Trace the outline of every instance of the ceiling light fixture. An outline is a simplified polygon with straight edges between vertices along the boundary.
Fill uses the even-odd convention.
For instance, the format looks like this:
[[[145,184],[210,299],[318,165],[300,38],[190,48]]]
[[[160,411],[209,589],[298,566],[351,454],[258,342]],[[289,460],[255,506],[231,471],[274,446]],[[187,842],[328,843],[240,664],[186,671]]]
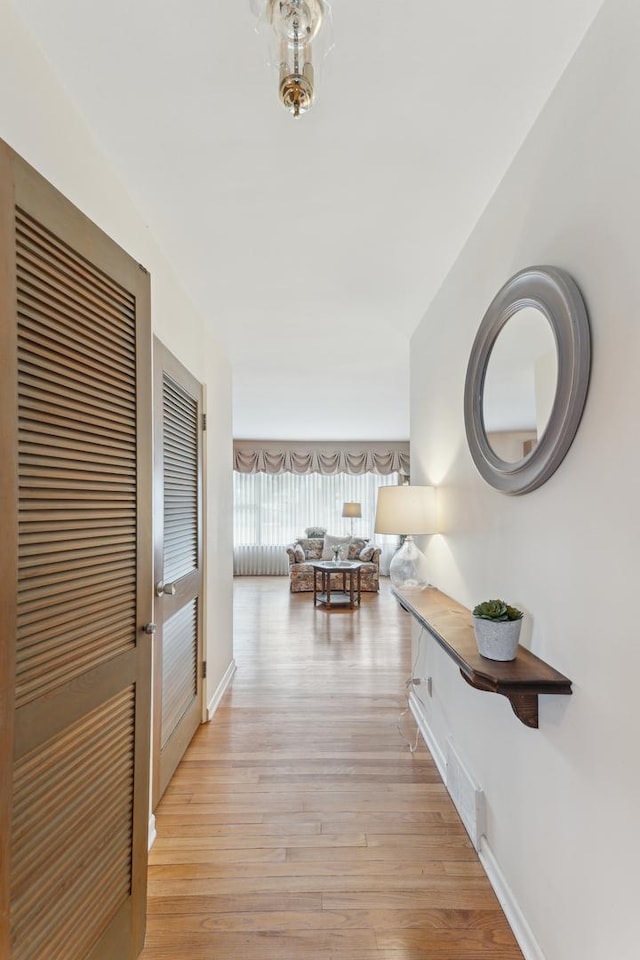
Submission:
[[[317,67],[331,46],[327,42],[330,31],[330,8],[327,0],[252,0],[252,6],[258,17],[258,28],[264,27],[268,29],[271,65],[277,66],[279,78],[279,97],[285,108],[297,118],[310,109],[314,101]],[[315,51],[315,71],[312,56],[312,43]]]

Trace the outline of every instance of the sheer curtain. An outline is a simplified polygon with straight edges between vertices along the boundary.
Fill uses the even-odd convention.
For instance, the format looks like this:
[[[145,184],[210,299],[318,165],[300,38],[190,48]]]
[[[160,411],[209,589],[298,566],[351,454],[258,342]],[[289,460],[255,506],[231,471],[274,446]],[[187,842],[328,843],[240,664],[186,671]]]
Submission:
[[[290,473],[234,473],[234,574],[239,575],[274,575],[288,573],[288,560],[285,547],[298,537],[304,536],[305,528],[313,525],[325,527],[331,535],[348,535],[351,531],[351,522],[341,516],[344,502],[361,502],[363,518],[352,521],[354,536],[372,539],[383,548],[381,572],[388,572],[388,564],[397,544],[397,538],[373,535],[377,487],[398,484],[398,474],[381,475],[373,473],[324,475],[316,473],[303,475]]]

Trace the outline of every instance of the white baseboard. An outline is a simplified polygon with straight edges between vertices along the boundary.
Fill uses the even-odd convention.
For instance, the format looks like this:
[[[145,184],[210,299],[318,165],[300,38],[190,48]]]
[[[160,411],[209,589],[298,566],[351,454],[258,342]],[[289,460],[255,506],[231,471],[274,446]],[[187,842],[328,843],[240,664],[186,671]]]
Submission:
[[[479,856],[484,869],[522,952],[526,960],[545,960],[545,956],[505,878],[485,837],[481,841]]]
[[[151,850],[157,836],[156,829],[156,820],[155,816],[152,812],[149,817],[148,834],[148,850]]]
[[[421,701],[412,691],[409,696],[409,706],[425,743],[435,762],[439,772],[445,784],[447,779],[446,768],[446,759],[435,738],[422,708]]]
[[[207,722],[212,719],[217,709],[224,694],[229,686],[237,668],[235,660],[233,658],[207,706]]]
[[[545,960],[544,955],[491,849],[486,837],[480,839],[479,857],[491,885],[498,899],[513,933],[526,960]],[[439,746],[422,708],[421,700],[412,692],[409,697],[409,705],[423,739],[435,762],[445,784],[447,783],[447,775],[445,755]]]

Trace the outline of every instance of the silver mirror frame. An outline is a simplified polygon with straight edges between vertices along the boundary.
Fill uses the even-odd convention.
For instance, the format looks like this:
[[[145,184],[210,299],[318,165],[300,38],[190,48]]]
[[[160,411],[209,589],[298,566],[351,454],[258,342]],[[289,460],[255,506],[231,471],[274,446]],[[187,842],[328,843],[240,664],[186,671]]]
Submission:
[[[496,489],[506,494],[513,495],[530,492],[548,480],[562,462],[575,436],[583,411],[588,389],[591,361],[591,343],[588,316],[582,296],[575,282],[564,270],[548,266],[534,266],[518,272],[500,290],[489,306],[480,325],[472,348],[465,381],[464,416],[468,445],[475,464],[483,478]],[[525,307],[532,307],[541,311],[549,320],[556,342],[558,363],[556,393],[548,424],[537,444],[529,454],[515,463],[504,461],[496,455],[489,444],[484,426],[483,409],[484,386],[489,358],[496,340],[505,325],[514,314]]]

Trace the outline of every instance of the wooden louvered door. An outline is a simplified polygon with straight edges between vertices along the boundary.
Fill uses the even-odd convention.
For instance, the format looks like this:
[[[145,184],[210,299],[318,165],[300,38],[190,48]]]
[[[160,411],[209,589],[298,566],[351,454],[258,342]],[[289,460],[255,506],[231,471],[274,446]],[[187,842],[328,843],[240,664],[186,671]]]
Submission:
[[[202,638],[202,578],[203,536],[202,505],[202,386],[164,346],[154,337],[154,574],[156,585],[156,617],[157,631],[154,643],[154,662],[153,809],[157,805],[202,718],[203,643]]]
[[[124,960],[138,956],[144,937],[148,821],[151,639],[144,630],[152,614],[151,539],[151,408],[149,278],[145,271],[7,147],[0,142],[0,495],[2,538],[0,562],[0,957],[7,960]]]

